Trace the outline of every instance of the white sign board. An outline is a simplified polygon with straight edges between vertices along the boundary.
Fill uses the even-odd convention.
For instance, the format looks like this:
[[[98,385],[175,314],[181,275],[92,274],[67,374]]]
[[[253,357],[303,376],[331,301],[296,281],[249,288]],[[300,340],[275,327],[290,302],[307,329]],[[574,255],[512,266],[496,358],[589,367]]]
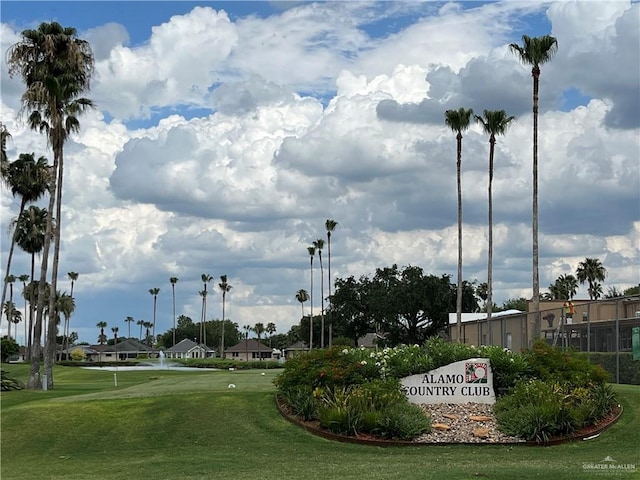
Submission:
[[[401,388],[411,403],[420,404],[456,404],[471,403],[494,404],[495,398],[492,369],[488,358],[475,358],[456,362],[423,374],[418,374],[400,379]]]

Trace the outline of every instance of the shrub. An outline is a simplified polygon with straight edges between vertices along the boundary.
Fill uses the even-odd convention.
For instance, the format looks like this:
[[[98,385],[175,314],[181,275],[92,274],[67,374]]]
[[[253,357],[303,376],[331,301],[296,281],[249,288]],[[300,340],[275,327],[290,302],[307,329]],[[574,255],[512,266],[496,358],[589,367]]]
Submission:
[[[539,340],[534,343],[533,348],[524,353],[525,358],[531,366],[536,377],[547,381],[557,381],[568,382],[576,387],[581,386],[585,387],[590,385],[603,383],[609,380],[609,376],[606,371],[599,366],[590,364],[588,360],[571,350],[565,351],[547,344],[544,340]]]
[[[489,358],[493,373],[494,380],[493,384],[496,394],[501,395],[506,393],[513,388],[520,382],[528,380],[533,377],[533,368],[524,356],[510,351],[497,346],[487,346],[480,349],[480,356]]]
[[[5,370],[0,370],[0,391],[20,390],[24,388],[23,382],[18,379],[9,376]]]
[[[384,438],[403,440],[413,439],[419,435],[429,432],[431,428],[430,419],[422,410],[419,406],[406,402],[402,403],[398,403],[386,410],[379,413],[374,432]]]
[[[75,348],[70,352],[70,356],[73,361],[77,362],[82,361],[86,359],[86,355],[85,351],[81,348]]]
[[[603,369],[609,373],[611,379],[616,379],[619,375],[619,382],[625,384],[640,385],[640,362],[633,360],[632,352],[620,352],[616,354],[615,352],[594,352],[588,353],[583,352],[578,354],[581,357],[587,358],[593,365],[600,365]]]
[[[310,387],[306,386],[295,386],[281,391],[280,394],[291,410],[293,414],[300,416],[304,420],[311,420],[317,417],[316,409],[317,405],[316,401]]]

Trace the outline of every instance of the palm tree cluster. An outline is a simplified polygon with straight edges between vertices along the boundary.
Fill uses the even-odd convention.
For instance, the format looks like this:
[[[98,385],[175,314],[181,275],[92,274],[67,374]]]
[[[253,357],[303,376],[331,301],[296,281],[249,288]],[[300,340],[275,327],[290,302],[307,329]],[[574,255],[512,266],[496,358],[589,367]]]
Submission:
[[[575,295],[579,284],[583,285],[587,282],[588,288],[588,292],[590,300],[596,300],[602,297],[603,291],[601,282],[605,280],[607,273],[606,269],[598,258],[592,258],[588,257],[578,263],[575,274],[564,274],[559,276],[548,288],[548,293],[542,294],[541,298],[545,300],[571,300]],[[612,293],[619,293],[618,297],[623,294],[612,287]]]
[[[463,132],[469,128],[472,116],[481,127],[482,131],[489,136],[488,228],[487,307],[488,341],[492,344],[492,324],[491,320],[493,275],[492,269],[493,255],[493,205],[492,190],[496,136],[504,135],[514,117],[508,116],[504,110],[484,110],[482,116],[474,115],[471,109],[460,108],[456,110],[446,110],[445,115],[445,122],[456,135],[457,147],[456,176],[457,180],[458,246],[456,321],[458,341],[462,342],[462,263],[462,201],[461,168]],[[553,36],[531,37],[523,35],[523,46],[511,43],[510,48],[524,64],[532,66],[533,88],[533,204],[532,212],[533,222],[533,287],[534,311],[539,312],[538,239],[538,210],[537,206],[538,188],[538,156],[537,152],[538,124],[538,98],[540,66],[550,60],[557,51],[557,41]]]
[[[304,318],[304,312],[303,303],[310,299],[310,329],[309,348],[313,348],[313,295],[314,291],[313,284],[313,263],[316,251],[318,255],[321,273],[321,309],[320,313],[321,329],[320,348],[324,348],[327,345],[325,341],[325,311],[324,303],[325,299],[324,292],[324,271],[322,259],[322,251],[325,245],[325,239],[319,238],[306,248],[310,258],[310,293],[303,289],[297,291],[296,298],[301,304],[302,308],[302,315]],[[332,282],[331,269],[331,242],[332,234],[339,223],[332,219],[325,220],[325,227],[327,239],[326,242],[328,250],[328,268],[329,272],[328,279],[329,305],[331,301],[331,286]],[[332,326],[329,322],[328,345],[332,346]]]
[[[53,153],[53,165],[47,173],[47,184],[45,189],[49,192],[49,199],[42,250],[35,321],[33,327],[33,343],[30,354],[31,365],[27,389],[42,389],[40,378],[41,335],[45,310],[45,301],[48,301],[49,323],[45,340],[44,359],[48,388],[53,388],[53,367],[56,349],[56,322],[51,320],[56,318],[57,280],[61,235],[61,215],[64,168],[64,146],[71,134],[80,131],[79,116],[94,103],[81,95],[89,90],[94,64],[94,57],[89,43],[77,37],[76,29],[54,22],[40,24],[39,28],[23,30],[19,41],[10,47],[7,54],[9,76],[19,75],[26,87],[21,97],[22,106],[21,113],[26,114],[29,127],[44,134]],[[52,241],[54,246],[51,269],[49,269],[49,254]],[[53,223],[54,216],[57,222],[55,229]],[[47,284],[47,276],[51,277],[51,282]],[[44,293],[48,286],[49,294]]]

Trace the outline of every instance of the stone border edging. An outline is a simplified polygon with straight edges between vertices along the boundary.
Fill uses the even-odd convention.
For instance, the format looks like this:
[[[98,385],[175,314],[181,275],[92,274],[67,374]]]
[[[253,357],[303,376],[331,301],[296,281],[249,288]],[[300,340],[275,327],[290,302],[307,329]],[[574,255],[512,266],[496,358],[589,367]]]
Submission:
[[[426,446],[439,446],[466,445],[481,446],[488,445],[549,446],[558,445],[564,443],[581,440],[586,440],[597,437],[604,431],[617,422],[623,413],[623,408],[621,404],[617,404],[618,410],[614,417],[605,424],[587,432],[582,434],[579,433],[565,437],[554,438],[544,443],[533,441],[509,442],[418,442],[398,440],[371,439],[335,434],[327,430],[315,427],[288,414],[284,409],[284,405],[276,393],[275,398],[276,406],[281,415],[287,420],[293,424],[302,428],[312,434],[326,439],[346,443],[369,445],[382,447],[405,446],[417,447]]]

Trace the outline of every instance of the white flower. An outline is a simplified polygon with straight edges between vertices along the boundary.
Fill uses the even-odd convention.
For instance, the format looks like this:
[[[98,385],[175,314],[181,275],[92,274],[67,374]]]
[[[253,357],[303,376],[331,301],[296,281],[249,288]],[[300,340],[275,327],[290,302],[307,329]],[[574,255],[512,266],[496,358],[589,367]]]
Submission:
[[[359,363],[364,366],[365,365],[367,365],[367,361],[365,360],[363,360]]]
[[[346,348],[342,350],[343,355],[344,354],[348,354],[349,353],[348,348],[347,350]]]

